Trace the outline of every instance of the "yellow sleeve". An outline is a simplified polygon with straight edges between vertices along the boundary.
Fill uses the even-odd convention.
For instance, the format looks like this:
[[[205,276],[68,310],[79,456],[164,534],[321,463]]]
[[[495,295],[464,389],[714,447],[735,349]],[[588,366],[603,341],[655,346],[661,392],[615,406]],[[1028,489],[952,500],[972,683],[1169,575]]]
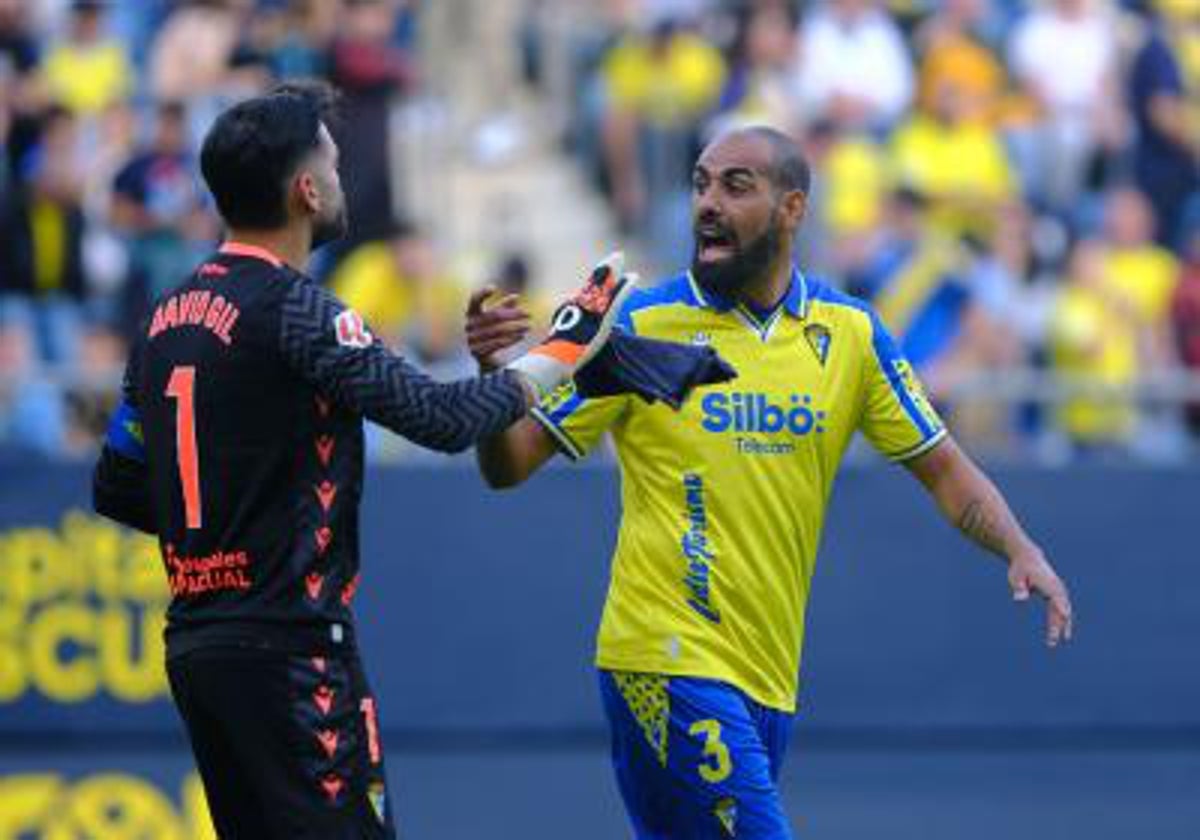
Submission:
[[[549,433],[560,450],[572,460],[579,460],[594,448],[606,430],[612,426],[628,407],[630,395],[596,398],[586,398],[578,394],[572,384],[567,384],[544,398],[541,403],[532,410],[532,415]]]
[[[898,346],[874,312],[867,311],[870,328],[869,344],[864,349],[865,402],[859,428],[875,449],[890,460],[903,461],[927,451],[945,436],[946,428],[925,394]]]

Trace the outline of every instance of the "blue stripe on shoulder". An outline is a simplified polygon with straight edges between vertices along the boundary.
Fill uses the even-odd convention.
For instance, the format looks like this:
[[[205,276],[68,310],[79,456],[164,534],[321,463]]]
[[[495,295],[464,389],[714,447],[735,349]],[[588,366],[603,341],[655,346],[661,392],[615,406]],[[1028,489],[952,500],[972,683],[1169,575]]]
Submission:
[[[681,273],[649,287],[639,287],[630,294],[618,318],[617,324],[631,334],[635,333],[633,322],[633,315],[642,310],[672,304],[681,304],[689,306],[700,306],[701,304],[694,296],[686,273]]]
[[[878,363],[894,394],[909,418],[920,432],[923,438],[929,438],[941,431],[932,425],[916,404],[904,382],[898,363],[906,362],[897,343],[888,331],[873,308],[864,301],[834,288],[818,280],[810,278],[809,290],[811,299],[855,309],[862,312],[869,318],[872,332],[872,346]]]
[[[808,292],[810,300],[844,306],[858,310],[870,316],[874,314],[872,308],[865,301],[834,288],[827,283],[814,276],[806,275],[806,279],[808,283]]]

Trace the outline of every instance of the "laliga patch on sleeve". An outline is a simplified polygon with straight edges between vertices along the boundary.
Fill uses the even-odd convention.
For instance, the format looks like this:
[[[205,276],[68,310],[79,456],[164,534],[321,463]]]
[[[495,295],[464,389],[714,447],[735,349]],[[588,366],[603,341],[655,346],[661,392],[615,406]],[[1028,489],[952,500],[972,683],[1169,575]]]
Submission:
[[[344,346],[354,348],[365,348],[371,346],[374,342],[374,338],[366,326],[361,316],[355,310],[347,309],[337,315],[334,320],[335,333],[338,344]]]

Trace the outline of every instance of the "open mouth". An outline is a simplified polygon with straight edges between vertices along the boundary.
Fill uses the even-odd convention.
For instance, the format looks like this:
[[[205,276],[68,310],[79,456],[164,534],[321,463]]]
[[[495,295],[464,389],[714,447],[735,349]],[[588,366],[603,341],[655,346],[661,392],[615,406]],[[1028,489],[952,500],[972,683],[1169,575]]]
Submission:
[[[712,262],[726,259],[735,255],[737,247],[736,239],[732,233],[723,227],[712,225],[702,225],[695,228],[696,256],[700,262]]]

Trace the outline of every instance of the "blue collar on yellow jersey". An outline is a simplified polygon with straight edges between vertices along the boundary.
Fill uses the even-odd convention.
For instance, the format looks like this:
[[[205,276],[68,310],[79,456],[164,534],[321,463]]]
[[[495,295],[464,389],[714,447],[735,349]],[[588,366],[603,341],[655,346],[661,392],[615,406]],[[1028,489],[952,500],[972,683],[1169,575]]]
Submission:
[[[808,284],[804,274],[793,265],[791,282],[782,302],[783,309],[795,318],[804,318],[809,303]],[[728,312],[738,307],[737,302],[712,290],[703,288],[689,270],[687,277],[693,293],[700,304],[717,312]]]
[[[809,301],[808,281],[803,274],[793,265],[791,283],[780,304],[764,315],[743,303],[734,301],[714,291],[702,288],[689,271],[685,276],[690,290],[698,305],[718,313],[735,313],[750,327],[757,332],[762,340],[767,340],[782,313],[786,312],[797,319],[805,317]]]

